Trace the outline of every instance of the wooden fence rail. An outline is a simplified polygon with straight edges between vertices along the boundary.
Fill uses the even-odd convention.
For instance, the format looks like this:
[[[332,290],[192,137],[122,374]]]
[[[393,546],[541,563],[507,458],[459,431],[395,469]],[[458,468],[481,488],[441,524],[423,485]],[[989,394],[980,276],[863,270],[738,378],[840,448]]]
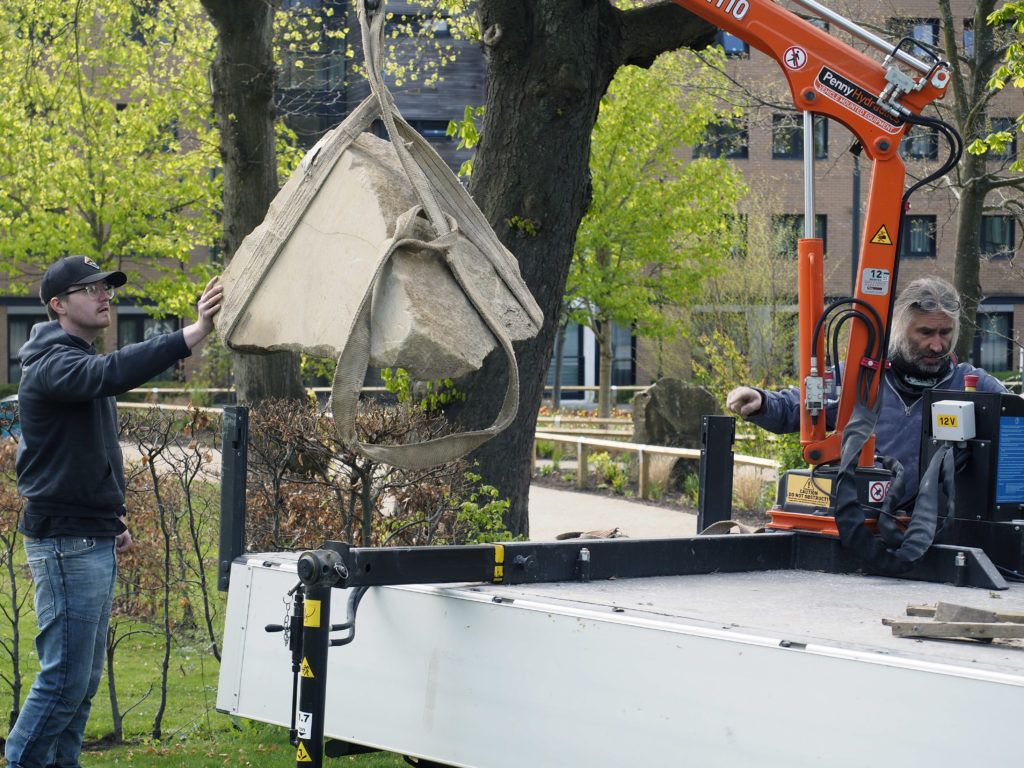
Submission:
[[[537,441],[544,441],[576,445],[577,487],[584,488],[588,470],[588,457],[594,448],[601,448],[613,451],[636,453],[638,460],[638,495],[645,500],[650,496],[650,459],[654,456],[665,456],[690,459],[700,459],[701,449],[681,448],[643,444],[569,435],[553,432],[539,431],[535,433],[533,461],[535,465],[537,456]],[[770,459],[734,454],[734,464],[752,466],[777,472],[779,468],[779,462]]]

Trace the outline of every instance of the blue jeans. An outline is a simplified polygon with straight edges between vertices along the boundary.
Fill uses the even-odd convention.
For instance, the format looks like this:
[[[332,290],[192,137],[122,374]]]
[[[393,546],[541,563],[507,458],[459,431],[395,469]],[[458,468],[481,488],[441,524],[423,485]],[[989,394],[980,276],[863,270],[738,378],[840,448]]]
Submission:
[[[40,669],[6,743],[6,757],[9,768],[78,768],[80,751],[93,697],[98,689],[103,670],[107,631],[117,572],[114,538],[58,537],[42,539],[25,539],[25,549],[35,584],[35,607],[38,625],[36,646]]]

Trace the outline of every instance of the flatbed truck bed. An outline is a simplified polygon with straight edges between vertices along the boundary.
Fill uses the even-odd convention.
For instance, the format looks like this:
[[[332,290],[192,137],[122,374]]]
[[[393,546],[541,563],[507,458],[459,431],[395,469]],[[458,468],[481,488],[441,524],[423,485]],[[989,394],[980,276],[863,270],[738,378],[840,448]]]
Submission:
[[[478,768],[685,765],[769,768],[773,766],[1019,766],[1021,758],[1019,729],[1024,715],[1024,640],[983,641],[897,638],[882,619],[906,617],[907,605],[951,602],[991,611],[1024,611],[1024,584],[997,591],[893,578],[796,570],[764,571],[509,585],[482,583],[370,587],[359,605],[353,642],[329,650],[324,729],[329,738],[452,765]],[[236,716],[288,726],[291,720],[292,662],[281,636],[262,629],[287,617],[286,593],[297,584],[297,554],[253,552],[233,561],[217,707]],[[334,589],[332,622],[346,621],[345,589]]]

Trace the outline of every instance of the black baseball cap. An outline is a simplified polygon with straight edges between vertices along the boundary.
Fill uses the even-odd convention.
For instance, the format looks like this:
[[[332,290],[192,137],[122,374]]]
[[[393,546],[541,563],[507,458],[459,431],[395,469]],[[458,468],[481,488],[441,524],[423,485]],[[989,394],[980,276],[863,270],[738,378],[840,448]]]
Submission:
[[[63,258],[48,268],[42,280],[40,294],[43,304],[48,304],[50,299],[61,294],[71,286],[102,281],[106,281],[110,286],[119,287],[126,283],[127,277],[122,271],[103,271],[89,256],[75,255]]]

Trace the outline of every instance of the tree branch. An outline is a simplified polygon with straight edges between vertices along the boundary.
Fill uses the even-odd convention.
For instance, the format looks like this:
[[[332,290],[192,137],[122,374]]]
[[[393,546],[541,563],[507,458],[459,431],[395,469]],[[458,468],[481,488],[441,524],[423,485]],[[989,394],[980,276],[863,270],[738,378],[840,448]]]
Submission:
[[[612,13],[620,16],[618,27],[621,33],[617,58],[623,64],[648,68],[659,55],[666,51],[687,47],[697,50],[703,49],[714,42],[718,28],[670,0],[664,1],[637,9],[624,11],[612,8]]]

